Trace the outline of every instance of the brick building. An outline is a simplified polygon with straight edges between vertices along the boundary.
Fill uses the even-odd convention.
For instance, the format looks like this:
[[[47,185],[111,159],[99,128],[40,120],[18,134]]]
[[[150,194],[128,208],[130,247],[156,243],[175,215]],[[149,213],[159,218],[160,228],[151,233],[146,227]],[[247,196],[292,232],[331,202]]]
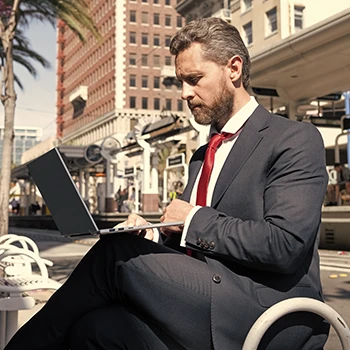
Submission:
[[[58,25],[57,48],[57,136],[62,143],[85,145],[95,142],[109,135],[120,134],[121,139],[143,117],[158,115],[164,110],[183,113],[184,104],[180,97],[180,87],[175,85],[173,80],[165,79],[169,75],[174,75],[173,57],[169,53],[169,46],[171,38],[184,23],[183,19],[175,10],[176,0],[90,0],[91,13],[104,39],[100,44],[90,34],[85,45],[81,44],[77,37],[67,29],[61,21]],[[163,85],[164,79],[170,84]]]

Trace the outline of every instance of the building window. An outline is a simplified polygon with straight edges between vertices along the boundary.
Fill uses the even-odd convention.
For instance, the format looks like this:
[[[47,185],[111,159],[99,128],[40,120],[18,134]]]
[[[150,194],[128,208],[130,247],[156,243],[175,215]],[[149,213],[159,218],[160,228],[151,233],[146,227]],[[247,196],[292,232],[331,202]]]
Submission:
[[[160,25],[160,17],[159,13],[154,13],[153,15],[153,19],[154,25]]]
[[[156,67],[160,67],[160,56],[158,55],[154,55],[153,58],[153,66]]]
[[[172,100],[170,99],[166,99],[166,110],[171,111],[172,109]]]
[[[158,34],[154,34],[153,41],[154,46],[160,46],[160,35]]]
[[[148,88],[148,76],[142,76],[142,88]]]
[[[148,55],[146,54],[142,54],[141,61],[142,66],[148,66]]]
[[[267,12],[266,11],[267,25],[267,33],[265,34],[269,35],[275,33],[277,30],[277,10],[275,6],[274,8]]]
[[[154,5],[155,4],[159,4],[159,0],[153,0]]]
[[[177,110],[179,111],[183,111],[183,100],[177,100]]]
[[[155,76],[154,79],[154,87],[155,89],[159,89],[160,87],[160,77]]]
[[[171,15],[165,15],[165,26],[166,26],[170,27],[171,25]]]
[[[171,1],[169,0],[165,0],[165,5],[171,5]]]
[[[179,28],[183,27],[182,26],[182,17],[181,16],[177,16],[176,21],[176,26]]]
[[[132,87],[136,87],[136,75],[130,75],[129,86]]]
[[[146,12],[142,12],[141,17],[141,22],[144,24],[148,24],[148,13]]]
[[[294,6],[294,22],[295,30],[296,32],[302,29],[303,29],[303,13],[304,7],[302,6]]]
[[[135,23],[136,21],[136,11],[131,10],[130,13],[130,22],[131,22]]]
[[[244,34],[244,41],[246,46],[251,45],[253,41],[252,24],[252,22],[250,22],[243,26]]]
[[[148,33],[142,33],[142,45],[148,45]]]
[[[137,55],[134,53],[130,53],[129,60],[129,64],[132,65],[136,65]]]
[[[136,44],[136,32],[130,32],[129,35],[129,42],[132,44]]]
[[[148,109],[148,98],[146,97],[142,97],[142,109]]]
[[[158,98],[154,98],[154,110],[160,110],[160,99]]]
[[[148,0],[142,0],[143,3],[148,3]]]
[[[171,37],[172,36],[165,36],[165,43],[166,47],[170,47]]]
[[[136,108],[136,97],[134,96],[130,96],[129,101],[129,108]]]
[[[245,12],[251,9],[252,7],[252,0],[242,0],[242,12]]]
[[[171,66],[172,64],[171,60],[171,56],[165,56],[165,65],[167,66]]]

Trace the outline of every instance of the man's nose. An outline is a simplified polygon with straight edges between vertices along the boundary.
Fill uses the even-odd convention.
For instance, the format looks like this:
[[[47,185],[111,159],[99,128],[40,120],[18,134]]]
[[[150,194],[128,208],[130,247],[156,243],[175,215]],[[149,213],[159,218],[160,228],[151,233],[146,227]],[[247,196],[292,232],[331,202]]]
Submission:
[[[193,98],[194,96],[194,92],[192,87],[188,84],[184,82],[183,82],[182,86],[182,90],[181,97],[183,100],[189,100]]]

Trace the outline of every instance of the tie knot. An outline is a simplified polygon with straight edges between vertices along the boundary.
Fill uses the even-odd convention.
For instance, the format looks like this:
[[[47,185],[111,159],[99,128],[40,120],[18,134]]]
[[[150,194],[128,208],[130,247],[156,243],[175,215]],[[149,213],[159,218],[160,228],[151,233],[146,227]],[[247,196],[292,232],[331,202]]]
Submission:
[[[224,140],[229,138],[233,136],[235,134],[223,132],[222,133],[214,134],[212,136],[209,143],[208,148],[211,148],[215,150],[216,151],[223,141]]]

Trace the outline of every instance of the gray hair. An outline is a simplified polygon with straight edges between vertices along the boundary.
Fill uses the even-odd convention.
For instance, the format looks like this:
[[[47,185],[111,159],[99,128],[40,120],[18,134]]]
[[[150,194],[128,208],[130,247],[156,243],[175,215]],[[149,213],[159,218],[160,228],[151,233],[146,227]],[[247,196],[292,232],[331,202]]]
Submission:
[[[209,60],[223,66],[227,64],[228,60],[235,55],[240,56],[243,62],[242,73],[242,80],[244,88],[247,89],[250,83],[250,73],[251,65],[249,53],[237,29],[225,21],[218,18],[205,18],[192,21],[178,31],[176,35],[172,38],[170,46],[170,53],[176,56],[183,51],[189,48],[194,43],[201,43],[204,54],[204,59]]]

